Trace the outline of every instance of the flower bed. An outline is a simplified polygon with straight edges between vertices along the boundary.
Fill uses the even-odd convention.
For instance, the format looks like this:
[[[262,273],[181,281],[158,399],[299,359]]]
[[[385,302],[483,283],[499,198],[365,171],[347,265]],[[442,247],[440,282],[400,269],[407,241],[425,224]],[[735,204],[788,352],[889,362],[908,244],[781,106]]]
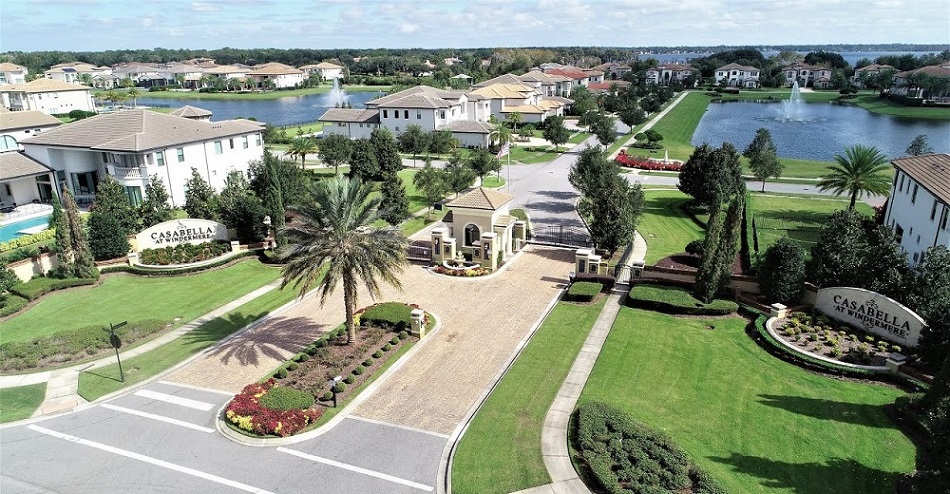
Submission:
[[[278,388],[275,380],[271,378],[264,382],[251,384],[245,387],[240,394],[236,395],[228,405],[225,413],[228,420],[242,430],[263,436],[270,435],[283,437],[295,434],[317,419],[323,414],[323,410],[311,408],[296,408],[292,409],[270,408],[261,403],[269,393]]]
[[[222,241],[217,241],[198,244],[180,244],[159,249],[144,249],[138,254],[141,264],[162,266],[171,265],[195,263],[218,257],[230,251],[230,244]]]
[[[614,159],[617,163],[624,167],[648,170],[663,171],[681,171],[682,164],[672,162],[668,163],[650,158],[644,158],[639,156],[626,154],[622,149],[619,155]]]
[[[475,277],[487,275],[492,273],[492,269],[480,266],[461,269],[459,268],[451,268],[441,265],[437,265],[433,269],[436,273],[460,277]]]
[[[779,337],[802,350],[844,362],[862,365],[883,366],[891,352],[900,353],[906,349],[862,330],[817,313],[794,312],[777,327],[775,332]]]

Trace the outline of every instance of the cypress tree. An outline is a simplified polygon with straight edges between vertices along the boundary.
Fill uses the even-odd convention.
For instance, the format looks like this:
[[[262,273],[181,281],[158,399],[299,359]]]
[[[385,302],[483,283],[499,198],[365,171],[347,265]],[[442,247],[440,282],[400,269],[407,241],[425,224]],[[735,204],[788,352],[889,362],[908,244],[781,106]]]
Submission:
[[[400,179],[397,175],[393,174],[383,178],[381,186],[381,198],[379,216],[391,225],[397,225],[410,216],[409,203],[405,188]]]
[[[79,278],[98,278],[98,273],[95,267],[77,205],[70,191],[64,187],[63,202],[66,220],[69,230],[69,244],[71,248],[72,254],[71,276]]]

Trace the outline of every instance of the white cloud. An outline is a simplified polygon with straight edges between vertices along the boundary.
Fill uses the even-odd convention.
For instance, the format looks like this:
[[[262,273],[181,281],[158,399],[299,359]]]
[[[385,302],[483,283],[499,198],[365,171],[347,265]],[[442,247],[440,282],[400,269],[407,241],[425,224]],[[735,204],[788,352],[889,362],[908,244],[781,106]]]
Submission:
[[[203,2],[193,2],[191,5],[191,11],[196,12],[216,12],[220,10],[220,6],[212,4]]]
[[[400,27],[400,31],[404,33],[413,33],[417,31],[418,31],[419,27],[418,25],[409,23],[403,23]]]

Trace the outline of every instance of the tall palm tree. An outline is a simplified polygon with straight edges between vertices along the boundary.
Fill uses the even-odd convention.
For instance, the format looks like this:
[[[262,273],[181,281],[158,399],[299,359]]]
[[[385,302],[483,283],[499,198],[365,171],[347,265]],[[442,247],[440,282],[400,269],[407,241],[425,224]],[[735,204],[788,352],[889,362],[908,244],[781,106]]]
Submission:
[[[301,158],[301,163],[302,169],[305,169],[305,159],[308,154],[314,154],[318,152],[318,147],[314,139],[307,137],[297,137],[291,141],[287,153],[288,155]]]
[[[820,179],[818,186],[821,191],[832,190],[837,196],[849,191],[851,197],[849,210],[853,210],[857,199],[865,194],[886,195],[890,189],[892,179],[885,173],[889,167],[887,159],[878,149],[872,146],[856,145],[845,149],[845,156],[839,155],[834,156],[835,164],[828,167],[829,173]]]
[[[132,87],[126,92],[126,96],[131,99],[132,103],[133,110],[137,104],[137,98],[141,96],[142,92],[137,87]]]
[[[506,126],[504,122],[497,120],[493,115],[489,119],[489,124],[493,125],[493,129],[489,134],[489,139],[492,144],[497,143],[499,148],[505,144],[511,142],[512,133],[511,129]]]
[[[371,197],[372,185],[358,180],[339,176],[315,183],[302,205],[287,209],[294,218],[282,231],[289,243],[280,250],[281,257],[287,261],[283,269],[284,277],[281,288],[293,283],[302,296],[312,288],[320,290],[321,306],[339,283],[343,288],[348,344],[354,344],[356,340],[354,313],[357,302],[357,287],[360,280],[374,298],[380,296],[380,280],[401,289],[401,284],[396,275],[402,271],[408,242],[398,227],[375,228],[371,226],[378,218],[379,197]]]

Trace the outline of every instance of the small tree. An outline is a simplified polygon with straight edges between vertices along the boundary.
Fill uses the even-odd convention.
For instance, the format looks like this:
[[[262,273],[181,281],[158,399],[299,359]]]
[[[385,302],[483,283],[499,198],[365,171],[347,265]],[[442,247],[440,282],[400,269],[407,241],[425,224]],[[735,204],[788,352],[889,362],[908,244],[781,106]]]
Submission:
[[[678,189],[693,197],[698,204],[708,207],[713,206],[715,202],[721,201],[735,193],[741,187],[744,191],[744,183],[741,176],[741,164],[739,155],[732,143],[723,143],[720,148],[714,148],[705,143],[695,149],[693,153],[680,170]]]
[[[64,187],[63,196],[63,202],[66,221],[68,225],[69,241],[72,254],[72,262],[69,270],[64,272],[74,277],[81,278],[98,278],[98,273],[95,267],[84,229],[80,217],[78,207],[70,191]]]
[[[460,154],[456,151],[450,158],[443,169],[443,174],[444,180],[449,191],[453,192],[457,195],[471,186],[476,177],[476,173],[465,163]]]
[[[319,157],[326,165],[334,167],[334,174],[339,174],[339,166],[348,162],[350,158],[352,150],[352,142],[348,137],[338,134],[330,134],[321,141],[318,152]]]
[[[927,136],[923,134],[916,136],[909,145],[905,151],[906,154],[912,156],[916,156],[933,153],[933,149],[929,145]]]
[[[413,183],[418,191],[420,191],[428,204],[430,213],[433,204],[441,199],[447,194],[449,190],[445,174],[438,169],[432,167],[431,160],[427,156],[423,168],[413,176]]]
[[[758,267],[758,277],[761,288],[771,303],[777,302],[788,305],[796,305],[801,297],[805,280],[805,265],[806,261],[805,252],[799,244],[786,237],[782,237],[768,248],[762,261]]]
[[[649,129],[644,132],[645,136],[651,147],[656,148],[662,147],[658,143],[663,140],[664,136],[658,132],[652,129]]]
[[[118,219],[111,215],[95,211],[90,214],[88,222],[89,232],[89,246],[93,257],[97,260],[107,260],[124,256],[130,251],[130,245]]]
[[[784,168],[784,167],[772,149],[766,149],[753,155],[750,161],[750,167],[755,178],[763,183],[760,191],[764,192],[767,179],[773,177],[779,178]]]
[[[161,178],[156,174],[149,177],[149,183],[146,185],[144,201],[139,205],[138,212],[138,216],[142,223],[142,228],[145,229],[173,218],[173,213],[169,203],[169,195]]]
[[[217,220],[217,216],[218,209],[217,205],[218,199],[217,195],[213,188],[204,180],[195,168],[191,168],[191,178],[186,182],[185,203],[184,209],[188,213],[189,217],[202,219]]]
[[[767,128],[758,128],[753,139],[743,152],[743,156],[751,160],[758,154],[766,151],[771,150],[773,154],[777,154],[777,150],[772,140],[770,132]]]
[[[91,210],[93,212],[110,216],[116,219],[122,230],[123,234],[131,234],[136,233],[138,227],[133,209],[130,204],[128,196],[123,186],[111,175],[107,175],[97,184],[95,200]]]
[[[9,269],[5,260],[0,260],[0,294],[7,292],[20,281],[14,272],[10,269]]]
[[[396,140],[388,130],[384,128],[377,128],[372,131],[370,139],[376,158],[377,163],[379,167],[379,175],[373,178],[381,179],[390,175],[394,175],[403,168],[402,161]]]
[[[352,143],[352,151],[350,157],[350,176],[365,181],[371,181],[381,174],[375,151],[370,141],[366,139],[358,139]]]
[[[632,106],[621,110],[618,114],[620,121],[631,128],[631,132],[634,127],[642,123],[646,120],[643,110],[638,107],[640,106]]]
[[[863,260],[862,256],[866,245],[861,225],[861,216],[852,210],[840,210],[833,213],[825,222],[819,233],[819,238],[811,250],[811,258],[807,266],[807,279],[818,286],[849,286],[860,287],[860,277],[859,273]]]
[[[557,152],[559,152],[559,145],[567,143],[570,137],[570,133],[564,124],[564,117],[556,116],[545,120],[543,134],[543,138],[555,146]]]
[[[290,146],[287,152],[288,156],[300,157],[301,161],[301,169],[305,168],[305,159],[307,155],[318,153],[318,147],[314,139],[307,137],[296,137],[291,141]]]
[[[381,196],[379,215],[384,220],[391,225],[396,225],[407,219],[410,215],[409,206],[409,202],[404,185],[399,177],[395,175],[390,175],[382,181],[380,190]]]
[[[479,148],[471,154],[467,161],[469,167],[479,179],[480,185],[484,180],[485,176],[491,173],[498,173],[501,169],[501,163],[489,151],[483,148]]]
[[[428,146],[428,141],[429,137],[419,125],[411,124],[398,136],[398,143],[400,151],[411,154],[413,162],[413,167],[415,167],[415,161],[417,156],[426,150]]]
[[[597,136],[598,141],[605,147],[612,143],[616,140],[616,131],[614,125],[614,119],[601,112],[597,112],[594,116],[591,117],[590,124],[591,133]]]
[[[456,146],[456,140],[452,133],[446,130],[437,130],[429,133],[427,141],[428,143],[428,152],[436,154],[449,154]]]

